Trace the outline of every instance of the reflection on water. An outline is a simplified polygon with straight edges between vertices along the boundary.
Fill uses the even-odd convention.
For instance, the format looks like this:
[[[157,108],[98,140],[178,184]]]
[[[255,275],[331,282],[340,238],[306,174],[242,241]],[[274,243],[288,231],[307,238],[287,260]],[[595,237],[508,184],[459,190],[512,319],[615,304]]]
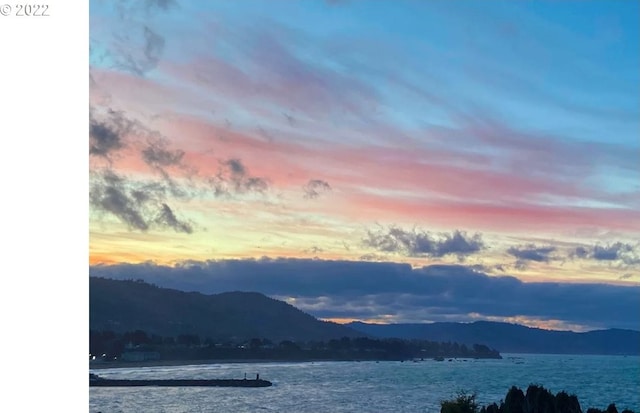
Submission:
[[[605,408],[610,403],[614,402],[620,411],[626,407],[640,412],[640,357],[603,356],[524,355],[508,354],[501,360],[454,360],[450,362],[427,360],[415,363],[385,362],[248,363],[94,370],[101,376],[107,378],[232,378],[253,377],[259,372],[261,378],[272,381],[274,385],[268,388],[90,388],[90,412],[115,412],[252,412],[261,411],[286,412],[439,412],[441,400],[450,398],[460,391],[475,392],[481,405],[501,401],[512,384],[525,390],[530,383],[539,384],[555,393],[563,390],[577,395],[584,411],[589,407]]]

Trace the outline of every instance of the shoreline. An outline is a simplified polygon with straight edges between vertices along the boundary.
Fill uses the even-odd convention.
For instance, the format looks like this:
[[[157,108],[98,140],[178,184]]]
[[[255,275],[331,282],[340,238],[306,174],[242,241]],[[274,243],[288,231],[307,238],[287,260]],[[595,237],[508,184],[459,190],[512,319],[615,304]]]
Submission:
[[[258,359],[254,360],[250,359],[214,359],[210,360],[165,360],[134,362],[124,362],[120,361],[110,362],[89,363],[89,370],[97,370],[117,368],[129,368],[152,367],[165,367],[178,366],[201,365],[226,364],[264,363],[269,363],[282,362],[279,360],[270,360]],[[291,362],[298,362],[296,361],[288,361]]]
[[[89,369],[94,370],[128,368],[157,367],[188,366],[193,365],[237,364],[258,364],[291,363],[338,362],[403,362],[410,363],[415,361],[413,359],[405,360],[366,360],[344,359],[296,359],[292,360],[274,359],[209,359],[205,360],[160,360],[132,362],[117,361],[103,362],[89,362]],[[436,361],[432,358],[426,358],[416,362]],[[457,358],[453,357],[450,359],[467,360],[471,360],[474,358]]]
[[[136,362],[124,362],[120,361],[110,362],[102,362],[94,363],[90,362],[89,367],[90,370],[96,370],[124,368],[159,367],[186,366],[193,365],[237,364],[262,364],[285,363],[331,362],[353,362],[357,360],[338,360],[316,359],[292,360],[264,359],[213,359],[209,360],[164,360]],[[365,360],[372,362],[375,360]]]

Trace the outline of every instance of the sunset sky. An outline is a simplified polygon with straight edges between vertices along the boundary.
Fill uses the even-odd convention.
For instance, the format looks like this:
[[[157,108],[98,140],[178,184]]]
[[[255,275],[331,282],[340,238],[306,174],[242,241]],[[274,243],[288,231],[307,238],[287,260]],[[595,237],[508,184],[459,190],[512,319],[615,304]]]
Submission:
[[[549,328],[584,330],[607,327],[640,328],[640,2],[611,0],[580,2],[284,0],[236,1],[136,0],[90,1],[89,248],[91,275],[146,280],[163,286],[212,293],[233,290],[259,291],[288,302],[316,316],[339,321],[412,322],[496,320]]]

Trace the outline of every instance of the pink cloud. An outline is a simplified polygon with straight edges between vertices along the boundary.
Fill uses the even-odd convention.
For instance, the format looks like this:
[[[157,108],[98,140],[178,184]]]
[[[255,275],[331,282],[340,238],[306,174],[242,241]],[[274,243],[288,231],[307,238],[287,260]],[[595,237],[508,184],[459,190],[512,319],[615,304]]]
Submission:
[[[330,182],[332,186],[354,191],[364,187],[377,188],[381,190],[399,190],[412,191],[423,197],[429,194],[439,197],[495,203],[508,202],[537,202],[536,197],[550,194],[562,197],[588,198],[591,194],[570,182],[557,181],[531,175],[492,170],[487,156],[417,146],[356,146],[344,144],[319,145],[280,139],[268,140],[256,132],[247,132],[216,124],[191,116],[176,113],[153,121],[153,125],[178,148],[185,151],[184,161],[205,176],[215,174],[219,167],[217,159],[241,158],[254,174],[267,177],[283,188],[289,185],[299,185],[311,178],[321,178]],[[146,166],[132,154],[120,166],[138,171]],[[147,86],[147,81],[139,80]]]
[[[519,231],[531,231],[540,232],[584,228],[603,228],[628,233],[640,232],[640,212],[631,210],[583,208],[553,207],[521,204],[503,205],[456,202],[436,202],[420,200],[395,199],[368,194],[354,194],[349,195],[345,205],[349,205],[349,215],[360,220],[379,220],[383,218],[393,222],[403,222],[459,228],[470,228],[481,230],[506,232]]]
[[[600,189],[581,185],[594,163],[585,144],[560,141],[543,135],[521,133],[497,122],[480,121],[476,118],[458,118],[461,127],[408,133],[377,120],[369,126],[360,124],[347,128],[302,120],[293,128],[275,129],[272,138],[261,134],[258,127],[262,122],[287,124],[278,107],[297,106],[313,113],[320,113],[334,104],[357,113],[365,113],[369,99],[375,102],[376,96],[357,84],[347,87],[349,78],[306,65],[276,41],[268,38],[274,47],[274,55],[256,79],[233,65],[211,57],[182,66],[162,62],[159,71],[177,80],[167,83],[110,71],[94,71],[100,90],[110,91],[114,98],[112,104],[141,115],[151,128],[157,128],[170,142],[173,148],[185,151],[184,162],[197,170],[201,179],[217,173],[220,160],[240,158],[253,175],[267,178],[279,189],[296,189],[310,179],[323,179],[336,189],[330,196],[347,211],[362,211],[373,219],[388,216],[421,219],[425,216],[444,222],[466,222],[471,226],[530,228],[542,224],[550,227],[600,226],[625,229],[638,216],[626,210],[548,207],[537,204],[550,197],[573,202],[614,199]],[[191,114],[194,109],[224,111],[224,101],[241,106],[247,112],[255,115],[255,126],[225,124],[224,119]],[[148,166],[131,150],[120,155],[117,166],[133,172],[149,172]],[[181,82],[198,85],[201,95],[190,94]],[[621,202],[637,202],[637,197],[632,194],[614,198]],[[92,88],[91,101],[98,106],[106,104]],[[602,156],[614,148],[598,147]],[[369,143],[359,143],[364,137],[371,137]],[[365,190],[377,191],[376,195],[365,194]],[[397,195],[400,190],[411,195]],[[267,58],[258,54],[255,59]]]

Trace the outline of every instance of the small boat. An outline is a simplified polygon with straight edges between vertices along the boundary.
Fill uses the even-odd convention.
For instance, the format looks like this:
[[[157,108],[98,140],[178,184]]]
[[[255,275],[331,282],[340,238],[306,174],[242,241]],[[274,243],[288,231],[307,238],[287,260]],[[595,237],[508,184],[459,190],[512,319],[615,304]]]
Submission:
[[[256,379],[164,379],[139,379],[135,380],[129,379],[106,379],[90,372],[90,378],[89,383],[90,387],[139,387],[143,386],[164,387],[267,387],[272,386],[272,382],[261,379],[256,375]]]

